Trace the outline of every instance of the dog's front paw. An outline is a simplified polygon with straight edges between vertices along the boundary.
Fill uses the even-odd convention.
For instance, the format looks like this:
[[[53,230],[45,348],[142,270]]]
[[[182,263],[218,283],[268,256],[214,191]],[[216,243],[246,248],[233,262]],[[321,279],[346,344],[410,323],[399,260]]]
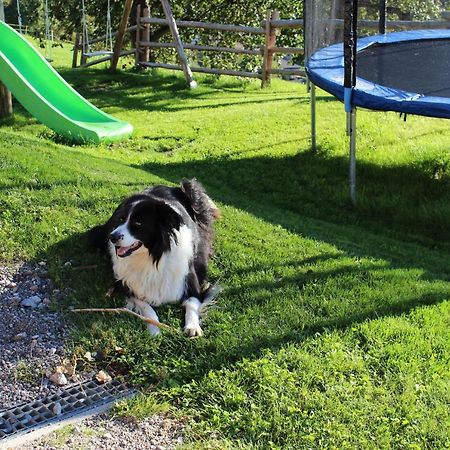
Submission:
[[[151,336],[154,337],[158,336],[160,333],[160,329],[157,327],[153,325],[147,325],[147,329]]]
[[[187,336],[190,337],[199,337],[203,335],[203,332],[200,326],[191,324],[184,327],[184,331]]]

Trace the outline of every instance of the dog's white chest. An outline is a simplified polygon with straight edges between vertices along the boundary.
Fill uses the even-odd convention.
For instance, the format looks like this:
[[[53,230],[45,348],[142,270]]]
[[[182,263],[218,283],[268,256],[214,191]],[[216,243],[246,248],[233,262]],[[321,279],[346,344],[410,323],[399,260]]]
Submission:
[[[186,226],[182,226],[177,233],[177,244],[173,243],[169,252],[164,253],[157,267],[146,249],[142,247],[141,251],[124,258],[116,256],[114,245],[109,245],[116,279],[121,280],[133,293],[139,299],[148,303],[153,306],[158,306],[162,304],[177,302],[182,298],[186,288],[186,279],[189,272],[189,265],[193,257],[193,240],[192,231]]]

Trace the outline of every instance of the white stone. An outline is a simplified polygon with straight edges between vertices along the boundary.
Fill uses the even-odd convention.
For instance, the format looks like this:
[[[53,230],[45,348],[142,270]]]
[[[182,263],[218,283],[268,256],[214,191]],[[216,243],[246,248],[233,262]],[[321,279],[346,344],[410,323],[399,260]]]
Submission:
[[[68,381],[66,377],[63,373],[56,372],[51,375],[50,374],[49,380],[56,385],[61,386],[65,385],[69,382]]]
[[[21,305],[26,307],[35,308],[40,304],[42,300],[41,299],[39,296],[35,295],[34,295],[22,300]]]

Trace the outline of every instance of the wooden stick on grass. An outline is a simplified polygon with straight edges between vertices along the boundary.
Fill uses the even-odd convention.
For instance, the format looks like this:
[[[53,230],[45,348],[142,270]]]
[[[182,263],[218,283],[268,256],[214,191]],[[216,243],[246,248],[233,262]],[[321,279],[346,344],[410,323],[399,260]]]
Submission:
[[[74,312],[100,312],[121,313],[125,313],[130,314],[138,318],[147,323],[155,326],[159,328],[162,328],[170,330],[175,330],[173,328],[167,325],[146,317],[124,307],[120,308],[95,308],[75,309],[71,310]]]

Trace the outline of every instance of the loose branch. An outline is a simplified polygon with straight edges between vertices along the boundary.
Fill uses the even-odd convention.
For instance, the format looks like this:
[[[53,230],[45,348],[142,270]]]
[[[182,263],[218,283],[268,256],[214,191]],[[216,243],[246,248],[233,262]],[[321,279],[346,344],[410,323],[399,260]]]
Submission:
[[[97,308],[75,309],[71,310],[74,312],[99,312],[122,313],[127,313],[132,315],[138,318],[147,323],[155,326],[159,328],[165,328],[163,329],[173,330],[173,328],[167,325],[155,320],[146,317],[126,308],[122,307],[123,308]]]

